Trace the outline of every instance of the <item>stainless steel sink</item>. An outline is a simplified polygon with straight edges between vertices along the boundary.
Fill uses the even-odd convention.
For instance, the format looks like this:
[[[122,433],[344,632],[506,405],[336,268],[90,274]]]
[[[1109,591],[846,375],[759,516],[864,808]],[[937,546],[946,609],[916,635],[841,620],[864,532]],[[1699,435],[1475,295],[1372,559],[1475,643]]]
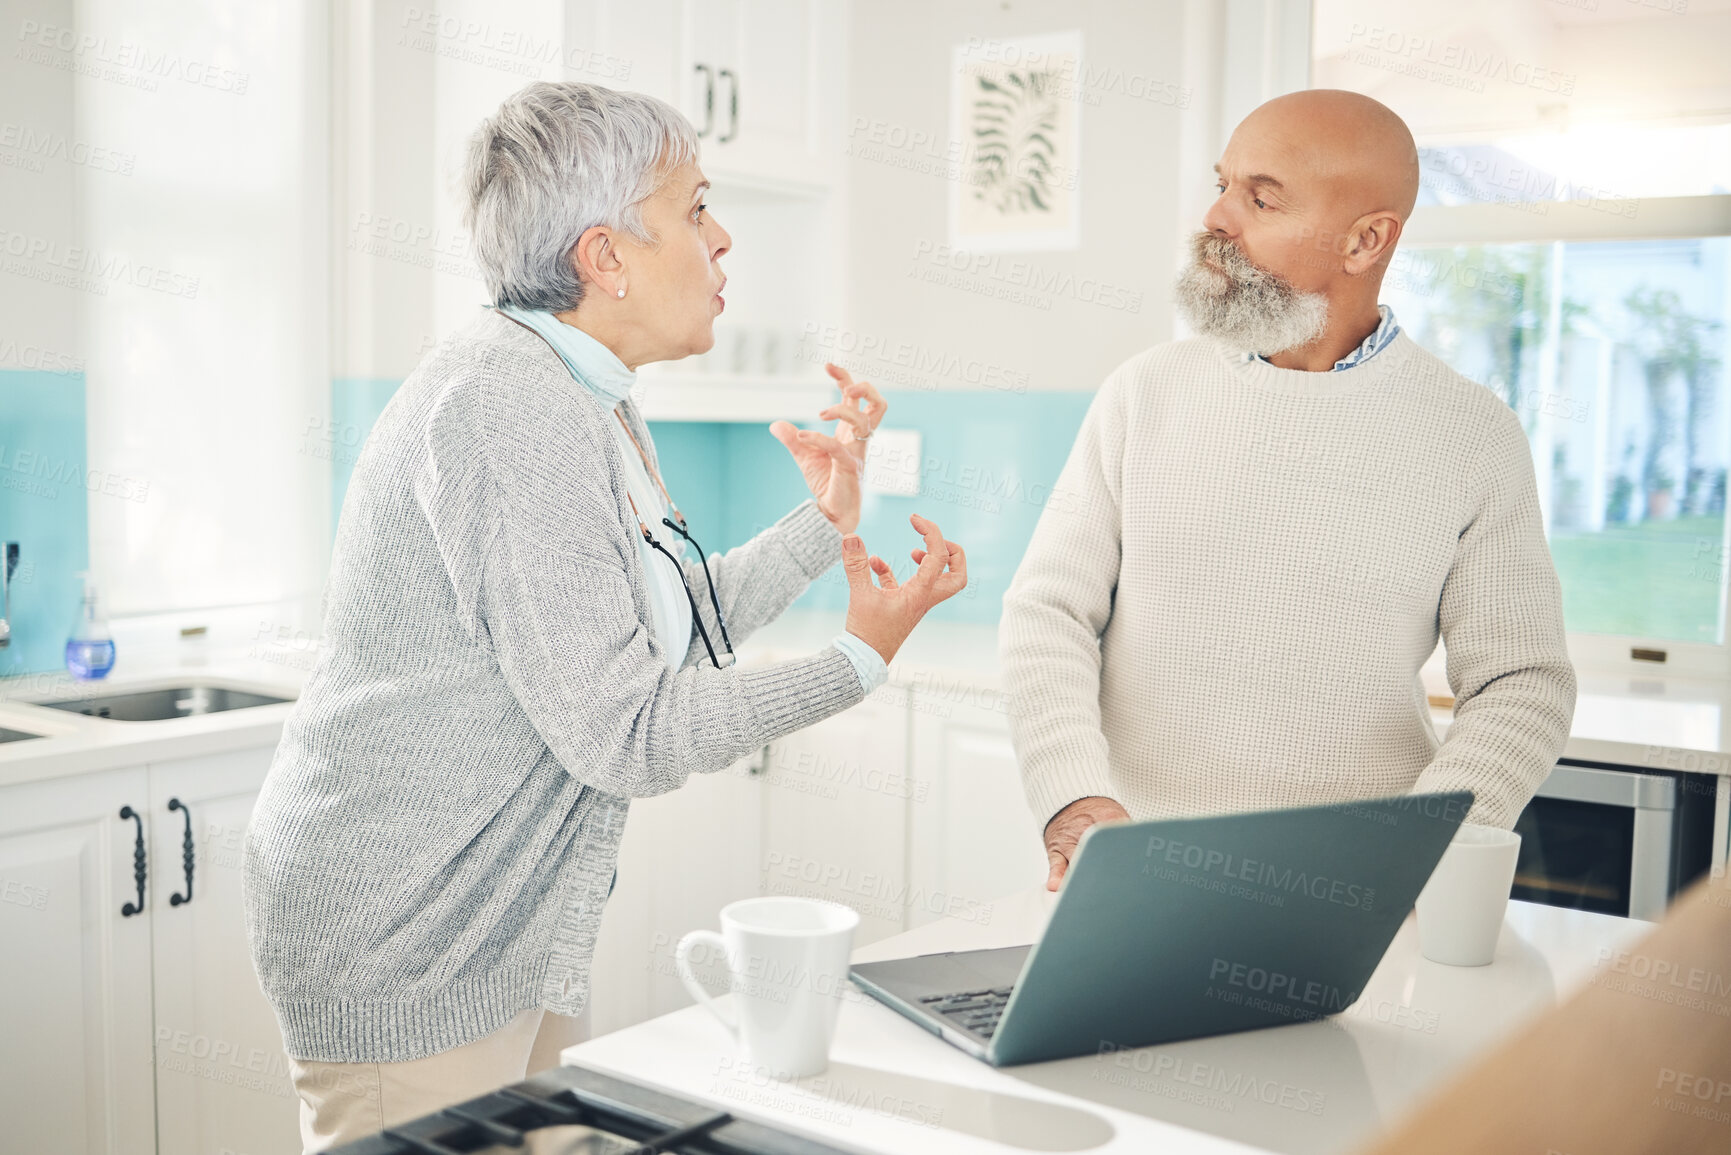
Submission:
[[[214,686],[191,686],[90,696],[54,701],[37,702],[40,706],[90,716],[122,721],[149,721],[173,719],[281,703],[291,699]]]
[[[0,743],[6,743],[34,739],[42,737],[41,735],[0,727]]]

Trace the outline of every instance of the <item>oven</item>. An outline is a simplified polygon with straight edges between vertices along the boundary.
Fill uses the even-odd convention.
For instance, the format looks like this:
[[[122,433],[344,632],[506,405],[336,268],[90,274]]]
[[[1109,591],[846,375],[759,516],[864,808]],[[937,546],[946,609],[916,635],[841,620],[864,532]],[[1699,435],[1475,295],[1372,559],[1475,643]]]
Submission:
[[[1711,860],[1715,780],[1710,777],[1563,760],[1554,768],[1513,827],[1522,840],[1511,897],[1523,900],[1649,920],[1661,918],[1673,895],[1707,870]]]

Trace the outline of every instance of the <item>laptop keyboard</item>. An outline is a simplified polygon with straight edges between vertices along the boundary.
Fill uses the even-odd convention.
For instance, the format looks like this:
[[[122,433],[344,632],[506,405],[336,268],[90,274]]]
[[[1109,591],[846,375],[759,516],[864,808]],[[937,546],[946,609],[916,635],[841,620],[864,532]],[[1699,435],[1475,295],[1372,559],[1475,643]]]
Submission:
[[[1013,988],[1006,987],[926,996],[919,1001],[923,1007],[949,1019],[974,1034],[987,1038],[994,1034]]]

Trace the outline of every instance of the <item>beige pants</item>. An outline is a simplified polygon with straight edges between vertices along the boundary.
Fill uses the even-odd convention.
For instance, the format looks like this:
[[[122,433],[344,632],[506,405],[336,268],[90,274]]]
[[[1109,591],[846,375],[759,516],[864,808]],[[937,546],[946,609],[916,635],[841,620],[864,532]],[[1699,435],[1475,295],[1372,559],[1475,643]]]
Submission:
[[[289,1060],[291,1078],[301,1101],[300,1124],[304,1150],[311,1155],[486,1093],[558,1065],[559,1051],[584,1039],[583,1020],[532,1009],[523,1012],[498,1031],[466,1045],[417,1060],[391,1063],[339,1063]]]

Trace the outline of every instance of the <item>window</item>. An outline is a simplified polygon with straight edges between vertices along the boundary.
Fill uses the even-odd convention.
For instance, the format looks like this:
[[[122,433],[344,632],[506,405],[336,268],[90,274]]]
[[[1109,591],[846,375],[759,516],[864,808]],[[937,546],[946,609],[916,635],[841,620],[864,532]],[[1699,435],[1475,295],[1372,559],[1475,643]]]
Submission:
[[[1726,288],[1731,262],[1731,237],[1697,239],[1449,246],[1407,250],[1385,280],[1384,298],[1416,341],[1496,392],[1518,412],[1529,437],[1552,553],[1564,591],[1565,620],[1571,631],[1719,645],[1724,639],[1723,612],[1726,477],[1731,428],[1724,389]]]
[[[1474,16],[1415,0],[1317,0],[1313,8],[1311,83],[1374,95],[1407,119],[1420,145],[1421,187],[1418,207],[1385,281],[1384,298],[1416,341],[1495,391],[1518,412],[1528,436],[1576,662],[1592,666],[1630,660],[1631,650],[1665,649],[1678,672],[1726,673],[1726,478],[1731,459],[1731,114],[1731,73],[1710,46],[1731,42],[1731,11],[1689,12],[1681,0],[1516,0]]]

